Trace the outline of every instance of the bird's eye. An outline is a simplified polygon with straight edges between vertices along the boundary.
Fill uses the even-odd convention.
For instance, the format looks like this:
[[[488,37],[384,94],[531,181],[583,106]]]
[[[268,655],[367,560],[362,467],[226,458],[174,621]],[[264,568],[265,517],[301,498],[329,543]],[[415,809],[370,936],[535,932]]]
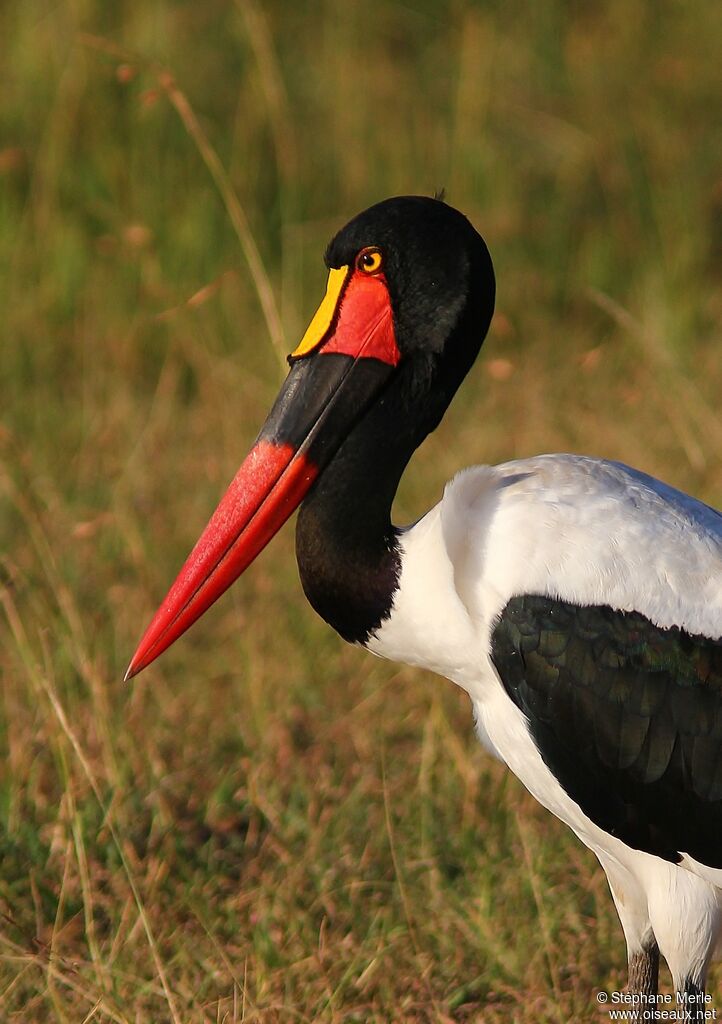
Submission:
[[[383,263],[383,258],[381,252],[376,248],[370,247],[362,250],[357,257],[356,262],[356,268],[366,274],[372,275],[378,273],[382,269]]]

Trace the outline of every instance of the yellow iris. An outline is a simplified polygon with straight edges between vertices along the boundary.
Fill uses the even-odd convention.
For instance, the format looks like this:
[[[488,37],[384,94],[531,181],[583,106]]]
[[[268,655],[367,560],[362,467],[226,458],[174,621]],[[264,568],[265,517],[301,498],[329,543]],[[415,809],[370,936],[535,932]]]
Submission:
[[[381,253],[376,247],[370,247],[362,250],[357,257],[356,262],[357,269],[367,274],[374,274],[379,272],[383,264],[383,258]]]

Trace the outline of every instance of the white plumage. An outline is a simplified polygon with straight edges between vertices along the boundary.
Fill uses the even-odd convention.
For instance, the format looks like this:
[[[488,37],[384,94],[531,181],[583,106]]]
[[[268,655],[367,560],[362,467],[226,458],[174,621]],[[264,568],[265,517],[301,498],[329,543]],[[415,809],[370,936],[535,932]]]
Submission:
[[[376,654],[437,672],[461,686],[471,697],[481,742],[507,765],[541,804],[566,823],[597,856],[606,872],[632,959],[652,930],[680,991],[689,978],[701,988],[722,927],[722,870],[706,867],[685,856],[681,867],[626,845],[596,826],[567,794],[543,761],[523,713],[509,698],[490,659],[490,635],[494,622],[511,598],[532,592],[580,605],[605,605],[617,610],[640,612],[661,628],[677,626],[692,634],[722,638],[722,516],[713,509],[651,477],[617,463],[570,455],[547,455],[489,467],[473,467],[462,472],[447,486],[442,501],[402,535],[402,572],[391,615],[366,646]]]

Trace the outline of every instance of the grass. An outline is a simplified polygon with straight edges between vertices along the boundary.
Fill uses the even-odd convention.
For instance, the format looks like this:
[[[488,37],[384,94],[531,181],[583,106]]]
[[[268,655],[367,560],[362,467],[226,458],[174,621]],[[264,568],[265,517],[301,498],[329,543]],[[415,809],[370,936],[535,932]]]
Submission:
[[[500,277],[498,311],[485,351],[440,429],[417,454],[397,500],[397,520],[411,520],[439,497],[444,481],[464,465],[551,450],[572,450],[624,459],[718,505],[722,502],[719,338],[722,193],[718,112],[722,10],[711,0],[692,5],[440,2],[317,4],[254,0],[109,5],[95,0],[30,0],[0,9],[5,84],[0,99],[0,299],[4,327],[0,358],[0,672],[0,1019],[15,1022],[395,1022],[600,1020],[594,992],[623,985],[626,955],[604,879],[592,856],[477,747],[466,697],[445,682],[347,649],[303,603],[287,528],[237,587],[179,644],[130,687],[120,681],[135,642],[257,430],[278,386],[280,353],[294,346],[324,287],[320,254],[332,231],[362,207],[389,194],[447,188],[449,200],[469,214],[488,239]]]

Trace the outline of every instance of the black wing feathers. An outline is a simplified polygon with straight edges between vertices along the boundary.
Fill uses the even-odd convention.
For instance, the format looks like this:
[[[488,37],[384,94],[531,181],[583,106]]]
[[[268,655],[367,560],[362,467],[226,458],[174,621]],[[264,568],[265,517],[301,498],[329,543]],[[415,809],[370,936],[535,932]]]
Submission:
[[[567,792],[597,825],[632,846],[677,862],[684,851],[709,866],[722,867],[722,639],[691,635],[678,628],[662,629],[637,612],[620,612],[604,606],[583,607],[541,596],[523,596],[509,601],[492,634],[492,659],[509,696],[524,713],[544,761]]]

